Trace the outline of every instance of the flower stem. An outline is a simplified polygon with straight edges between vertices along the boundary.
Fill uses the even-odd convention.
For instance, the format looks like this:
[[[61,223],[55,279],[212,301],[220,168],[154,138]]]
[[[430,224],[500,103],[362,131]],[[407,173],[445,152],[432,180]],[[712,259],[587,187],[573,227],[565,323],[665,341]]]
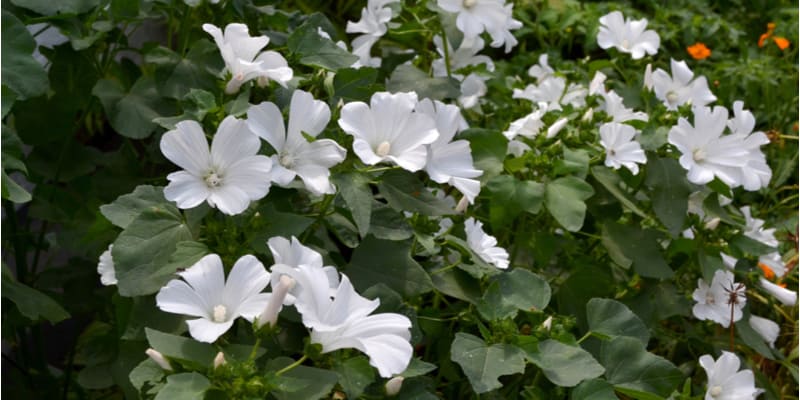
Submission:
[[[302,357],[293,363],[282,369],[276,372],[275,376],[279,376],[286,372],[287,372],[293,369],[301,364],[308,358],[307,355],[303,355]]]
[[[253,361],[256,357],[258,353],[258,349],[260,348],[261,339],[262,340],[260,336],[258,336],[253,346],[253,348],[248,358],[248,361]]]
[[[591,336],[592,336],[593,332],[592,331],[588,331],[584,336],[577,340],[578,345],[587,339]]]

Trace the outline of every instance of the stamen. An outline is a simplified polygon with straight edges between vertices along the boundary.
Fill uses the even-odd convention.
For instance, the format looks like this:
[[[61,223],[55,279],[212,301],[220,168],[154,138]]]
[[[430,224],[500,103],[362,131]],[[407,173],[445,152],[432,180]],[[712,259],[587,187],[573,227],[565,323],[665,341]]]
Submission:
[[[223,305],[218,305],[213,308],[213,321],[218,323],[225,322],[226,320],[227,308]]]
[[[380,143],[377,148],[376,150],[376,154],[381,157],[384,157],[388,155],[391,149],[391,145],[389,142],[385,141],[381,143]]]
[[[205,177],[205,181],[208,186],[211,187],[216,187],[220,185],[222,181],[222,178],[215,172],[211,172],[210,174]]]

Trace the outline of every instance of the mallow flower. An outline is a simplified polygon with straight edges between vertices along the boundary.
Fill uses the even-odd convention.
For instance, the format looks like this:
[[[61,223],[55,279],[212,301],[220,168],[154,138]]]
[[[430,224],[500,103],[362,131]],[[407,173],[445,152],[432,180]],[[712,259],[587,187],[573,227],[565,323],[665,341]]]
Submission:
[[[505,249],[496,246],[497,242],[496,238],[485,233],[482,228],[483,224],[472,217],[469,217],[464,221],[467,243],[472,251],[480,257],[483,261],[493,265],[498,268],[503,269],[507,269],[509,265],[509,254]]]
[[[597,38],[597,43],[601,48],[606,49],[613,47],[624,53],[630,53],[633,59],[641,59],[646,54],[655,55],[660,45],[660,38],[656,32],[652,30],[645,30],[648,22],[647,19],[635,20],[625,18],[621,12],[614,11],[603,16],[599,20],[600,26]]]
[[[381,162],[391,162],[413,173],[425,167],[427,155],[426,145],[433,143],[439,137],[435,122],[430,116],[415,111],[418,100],[416,93],[398,93],[378,92],[372,95],[369,105],[362,102],[353,102],[343,105],[338,123],[346,133],[354,137],[353,149],[357,156],[367,165],[374,165]]]
[[[208,254],[184,271],[179,273],[182,279],[171,280],[159,292],[156,297],[157,307],[166,312],[187,315],[199,318],[186,321],[191,336],[198,341],[211,343],[215,341],[232,326],[236,318],[242,317],[251,322],[263,311],[269,301],[270,293],[262,293],[270,281],[270,275],[259,260],[251,255],[244,255],[236,261],[226,281],[221,258],[216,254]]]
[[[602,124],[599,129],[600,137],[600,143],[606,151],[605,166],[617,169],[623,166],[629,169],[633,175],[638,174],[639,170],[638,164],[645,164],[647,160],[645,153],[641,146],[634,138],[636,135],[636,130],[631,126],[615,122]]]
[[[504,45],[506,54],[518,43],[510,31],[522,27],[522,23],[512,18],[513,4],[505,4],[505,0],[437,0],[438,6],[449,13],[457,13],[456,26],[463,33],[465,38],[474,38],[487,31],[492,38],[491,47],[500,47]]]
[[[470,145],[467,140],[453,140],[456,133],[467,126],[457,106],[445,104],[437,100],[424,99],[416,106],[416,111],[429,116],[435,120],[439,136],[437,140],[429,145],[425,170],[436,183],[448,183],[465,195],[471,205],[480,191],[480,181],[472,179],[482,175],[482,171],[474,168]]]
[[[303,134],[313,137],[319,136],[330,120],[330,110],[327,104],[314,98],[310,93],[297,89],[293,94],[290,106],[288,129],[285,129],[282,115],[275,103],[265,102],[250,107],[247,112],[247,124],[251,131],[268,142],[277,152],[271,157],[272,163],[271,180],[281,187],[288,187],[296,176],[300,177],[308,190],[316,195],[335,193],[335,188],[329,181],[330,168],[344,160],[347,151],[331,139],[321,139],[309,142]]]
[[[534,77],[538,83],[554,75],[555,73],[554,69],[549,65],[548,53],[542,53],[538,59],[538,63],[530,67],[527,72],[529,76]]]
[[[304,245],[293,235],[290,240],[279,236],[269,238],[267,243],[275,262],[271,269],[273,273],[271,280],[273,287],[278,284],[281,275],[286,274],[292,277],[298,282],[289,292],[284,301],[284,305],[291,305],[295,304],[297,296],[313,295],[318,292],[322,293],[325,290],[309,290],[304,288],[319,285],[328,285],[328,294],[321,299],[327,299],[333,295],[339,283],[338,272],[334,266],[323,266],[323,260],[321,254]],[[307,269],[314,270],[320,269],[324,274],[319,276],[309,273]],[[300,303],[315,303],[307,300]],[[313,281],[313,285],[308,284],[309,280]]]
[[[765,221],[761,219],[753,217],[750,206],[744,206],[740,208],[740,210],[745,218],[745,224],[744,235],[765,245],[770,247],[777,248],[779,243],[775,235],[776,228],[765,229],[764,225]]]
[[[268,193],[270,186],[269,173],[273,164],[267,156],[257,155],[261,142],[247,127],[245,122],[229,115],[220,124],[212,142],[210,151],[203,129],[198,122],[188,120],[177,123],[175,129],[164,133],[160,143],[160,148],[165,157],[185,170],[171,173],[166,178],[171,182],[163,189],[166,199],[176,202],[178,207],[183,209],[192,208],[205,201],[210,205],[229,215],[239,214],[247,208],[250,202],[263,198]]]
[[[697,302],[693,307],[692,311],[695,317],[702,320],[711,320],[720,324],[726,328],[733,322],[739,321],[742,317],[742,310],[746,302],[745,292],[745,288],[743,284],[734,282],[734,274],[728,270],[716,270],[710,286],[703,279],[698,279],[698,287],[692,294],[693,299]]]
[[[111,244],[106,251],[105,251],[100,255],[99,260],[97,267],[97,271],[100,276],[101,283],[105,286],[116,285],[118,281],[117,280],[115,274],[115,267],[112,255],[113,244]]]
[[[201,27],[214,38],[226,65],[226,69],[232,76],[226,87],[225,92],[231,94],[238,92],[241,85],[250,80],[259,78],[261,85],[272,79],[284,87],[293,76],[293,72],[284,57],[274,51],[261,51],[269,42],[269,37],[265,36],[250,37],[247,25],[239,23],[227,24],[224,32],[214,25],[206,23]]]
[[[705,77],[701,76],[693,80],[694,74],[688,67],[685,61],[677,61],[671,58],[671,66],[672,76],[660,68],[652,72],[649,78],[645,74],[645,84],[651,83],[657,98],[662,101],[668,110],[677,110],[678,106],[689,103],[694,106],[704,106],[716,100],[716,98],[709,89],[707,81]]]
[[[780,326],[772,320],[754,315],[751,315],[748,322],[751,327],[755,331],[768,343],[771,348],[773,348],[780,332]]]
[[[537,109],[525,116],[512,122],[507,130],[503,133],[509,140],[513,140],[517,136],[522,136],[528,138],[533,138],[539,134],[544,126],[542,119],[545,113],[542,109]]]
[[[704,355],[700,357],[699,362],[701,366],[705,371],[708,377],[708,382],[707,389],[704,400],[737,400],[754,399],[763,391],[755,387],[753,371],[747,370],[739,371],[740,365],[740,360],[734,353],[723,351],[721,356],[716,360],[710,355]]]
[[[603,100],[599,108],[599,109],[605,112],[607,115],[611,117],[613,122],[624,122],[633,120],[648,121],[648,115],[643,112],[635,111],[625,106],[622,97],[612,90],[599,92]]]
[[[458,49],[454,50],[448,40],[445,44],[440,35],[436,35],[433,39],[435,47],[441,58],[437,59],[432,62],[433,76],[445,77],[448,76],[445,54],[448,54],[451,76],[459,80],[463,80],[464,76],[452,72],[454,72],[466,67],[484,64],[488,71],[494,71],[495,66],[491,58],[487,56],[478,54],[484,47],[484,41],[480,37],[468,38],[463,38]],[[447,46],[447,53],[445,53],[445,45]]]
[[[346,33],[362,33],[351,42],[353,54],[360,58],[353,67],[369,66],[372,67],[379,67],[381,63],[381,59],[377,57],[371,57],[371,51],[372,47],[387,31],[387,25],[392,17],[392,10],[389,6],[389,4],[398,2],[400,0],[368,0],[367,6],[362,9],[361,18],[358,22],[348,21],[346,28]]]
[[[540,108],[547,111],[555,111],[562,110],[562,105],[571,105],[576,108],[585,106],[585,99],[588,93],[586,88],[578,84],[572,83],[568,85],[565,78],[557,76],[550,76],[534,84],[529,84],[524,90],[514,89],[512,94],[512,98],[523,98],[531,101]]]

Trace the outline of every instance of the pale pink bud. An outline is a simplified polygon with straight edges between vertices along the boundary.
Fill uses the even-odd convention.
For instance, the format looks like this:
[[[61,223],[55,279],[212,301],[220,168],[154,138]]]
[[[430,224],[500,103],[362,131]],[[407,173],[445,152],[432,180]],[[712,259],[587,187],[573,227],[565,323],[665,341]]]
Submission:
[[[265,309],[258,318],[258,327],[269,324],[270,326],[274,326],[277,321],[278,315],[288,291],[292,289],[296,283],[294,279],[287,275],[282,275],[277,286],[275,286]]]
[[[398,394],[402,388],[402,384],[405,378],[401,376],[397,376],[392,378],[386,382],[385,387],[386,392],[387,396],[394,396]]]
[[[167,371],[173,371],[173,369],[169,363],[169,362],[163,355],[163,354],[152,348],[148,348],[145,352],[151,359],[163,369]]]

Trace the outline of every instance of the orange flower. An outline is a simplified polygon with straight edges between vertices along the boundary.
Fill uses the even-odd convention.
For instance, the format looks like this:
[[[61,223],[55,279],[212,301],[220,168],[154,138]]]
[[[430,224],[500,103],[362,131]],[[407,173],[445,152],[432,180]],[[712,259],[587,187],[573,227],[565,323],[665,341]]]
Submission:
[[[784,50],[789,47],[790,43],[789,40],[783,37],[774,37],[773,39],[776,45],[782,50]]]
[[[687,46],[687,51],[694,59],[699,60],[705,59],[711,55],[711,51],[703,42],[698,42],[693,45],[688,47]]]
[[[775,277],[775,273],[774,272],[770,267],[763,263],[759,262],[758,267],[763,271],[765,278],[771,280]]]
[[[776,26],[777,25],[771,22],[767,24],[767,32],[763,33],[759,38],[758,43],[758,47],[762,47],[766,44],[764,43],[767,39],[771,38],[778,47],[782,50],[784,50],[789,47],[790,41],[784,37],[776,36],[773,37],[773,33]]]

